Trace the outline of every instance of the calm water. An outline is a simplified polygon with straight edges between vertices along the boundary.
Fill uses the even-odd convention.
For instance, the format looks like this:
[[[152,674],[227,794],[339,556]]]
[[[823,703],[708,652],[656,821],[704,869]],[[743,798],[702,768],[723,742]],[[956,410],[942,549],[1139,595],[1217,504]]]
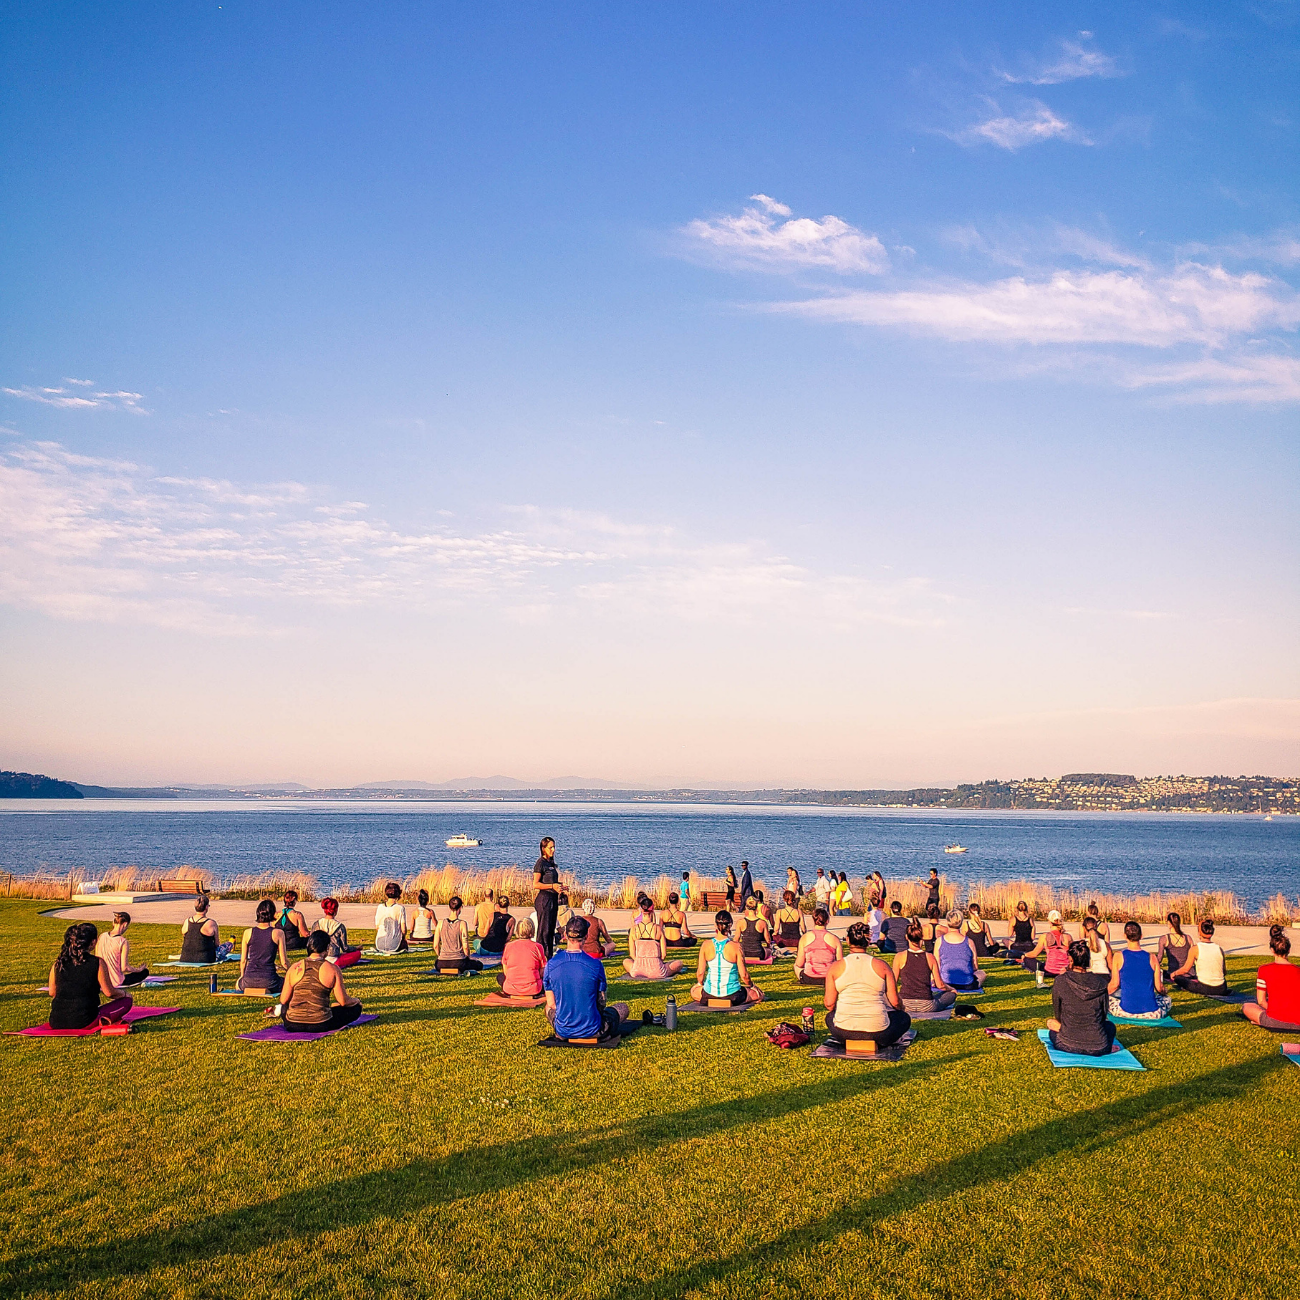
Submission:
[[[888,878],[922,878],[932,864],[959,881],[1025,878],[1100,892],[1227,888],[1255,906],[1276,891],[1300,896],[1300,818],[1193,815],[958,812],[676,805],[319,802],[287,800],[257,803],[89,800],[82,803],[3,801],[0,805],[0,871],[77,870],[91,878],[110,865],[135,865],[163,869],[190,862],[216,878],[281,869],[305,871],[327,886],[408,875],[430,863],[486,868],[506,864],[532,865],[541,835],[555,836],[560,866],[597,885],[630,873],[644,879],[688,869],[719,877],[727,866],[748,858],[756,878],[782,884],[786,865],[796,865],[806,885],[819,867],[847,871],[851,880],[877,868]],[[443,841],[460,831],[485,841],[479,849],[447,851]],[[970,847],[965,856],[944,855],[941,848],[955,841]]]

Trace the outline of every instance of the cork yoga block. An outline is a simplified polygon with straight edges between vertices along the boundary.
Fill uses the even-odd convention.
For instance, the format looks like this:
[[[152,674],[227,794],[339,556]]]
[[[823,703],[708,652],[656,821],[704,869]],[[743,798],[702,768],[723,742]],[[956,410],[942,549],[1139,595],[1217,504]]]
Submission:
[[[845,1050],[847,1055],[858,1056],[874,1056],[877,1052],[877,1046],[875,1040],[865,1039],[852,1039],[845,1042]]]

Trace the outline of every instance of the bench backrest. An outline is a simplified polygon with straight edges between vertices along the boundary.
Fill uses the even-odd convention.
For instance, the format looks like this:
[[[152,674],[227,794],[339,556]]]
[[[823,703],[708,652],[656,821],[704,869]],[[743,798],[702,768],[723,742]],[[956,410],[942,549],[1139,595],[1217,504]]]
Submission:
[[[195,878],[161,878],[158,883],[158,892],[187,893],[204,894],[203,881]]]

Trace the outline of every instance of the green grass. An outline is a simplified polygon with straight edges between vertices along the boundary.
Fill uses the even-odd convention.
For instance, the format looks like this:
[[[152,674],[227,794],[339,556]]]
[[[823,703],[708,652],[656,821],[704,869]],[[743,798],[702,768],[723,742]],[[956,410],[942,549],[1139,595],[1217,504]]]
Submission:
[[[1053,1071],[1034,1037],[1049,1004],[1027,976],[992,965],[984,1020],[1029,1031],[1018,1045],[985,1038],[978,1023],[926,1022],[902,1065],[822,1062],[767,1046],[762,1030],[810,1001],[783,967],[757,973],[771,1000],[744,1016],[682,1015],[679,1032],[643,1031],[615,1052],[536,1050],[543,1014],[473,1008],[492,977],[434,984],[418,958],[349,971],[349,985],[381,1021],[314,1044],[274,1046],[236,1042],[235,1035],[261,1023],[262,1001],[209,998],[204,971],[139,999],[184,1008],[122,1039],[4,1040],[0,1295],[235,1296],[637,1297],[994,1296],[1295,1296],[1300,1072],[1278,1055],[1279,1038],[1249,1027],[1233,1006],[1175,994],[1182,1030],[1120,1029],[1148,1072]],[[43,1021],[49,1002],[38,993],[66,923],[38,917],[39,903],[1,902],[3,1029]],[[133,950],[151,963],[176,947],[174,929],[134,925]],[[610,996],[661,1010],[665,988],[614,981]],[[1239,988],[1257,962],[1230,963]]]

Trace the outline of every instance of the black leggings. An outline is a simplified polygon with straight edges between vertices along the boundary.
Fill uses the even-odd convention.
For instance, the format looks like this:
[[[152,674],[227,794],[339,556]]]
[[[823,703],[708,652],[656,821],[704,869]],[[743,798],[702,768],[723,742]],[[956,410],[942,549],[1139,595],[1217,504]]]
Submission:
[[[320,1033],[340,1029],[354,1022],[362,1012],[361,1003],[331,1007],[330,1019],[325,1022],[310,1024],[296,1023],[285,1017],[282,1027],[289,1033]]]
[[[467,971],[483,971],[483,962],[467,957],[458,959],[438,959],[435,964],[436,970],[440,973],[463,973]]]
[[[1108,1020],[1102,1026],[1106,1039],[1106,1046],[1100,1049],[1080,1050],[1062,1046],[1058,1041],[1058,1031],[1049,1029],[1049,1040],[1053,1048],[1067,1052],[1073,1055],[1098,1056],[1104,1056],[1110,1054],[1115,1041],[1116,1027],[1114,1023]]]
[[[147,967],[140,970],[132,972],[126,974],[121,982],[122,987],[132,986],[143,983],[150,973]]]
[[[826,1012],[826,1026],[829,1033],[842,1043],[850,1040],[874,1040],[878,1048],[892,1045],[911,1027],[911,1018],[907,1011],[888,1009],[889,1023],[887,1027],[879,1031],[872,1031],[841,1029],[834,1024],[834,1010]]]
[[[1205,985],[1193,976],[1179,976],[1172,981],[1176,986],[1184,991],[1205,996],[1222,997],[1231,995],[1231,991],[1225,983],[1218,986]]]
[[[549,890],[540,890],[534,899],[534,907],[537,917],[538,932],[535,936],[536,941],[542,944],[548,962],[554,954],[556,922],[558,910],[558,900],[555,893]]]

